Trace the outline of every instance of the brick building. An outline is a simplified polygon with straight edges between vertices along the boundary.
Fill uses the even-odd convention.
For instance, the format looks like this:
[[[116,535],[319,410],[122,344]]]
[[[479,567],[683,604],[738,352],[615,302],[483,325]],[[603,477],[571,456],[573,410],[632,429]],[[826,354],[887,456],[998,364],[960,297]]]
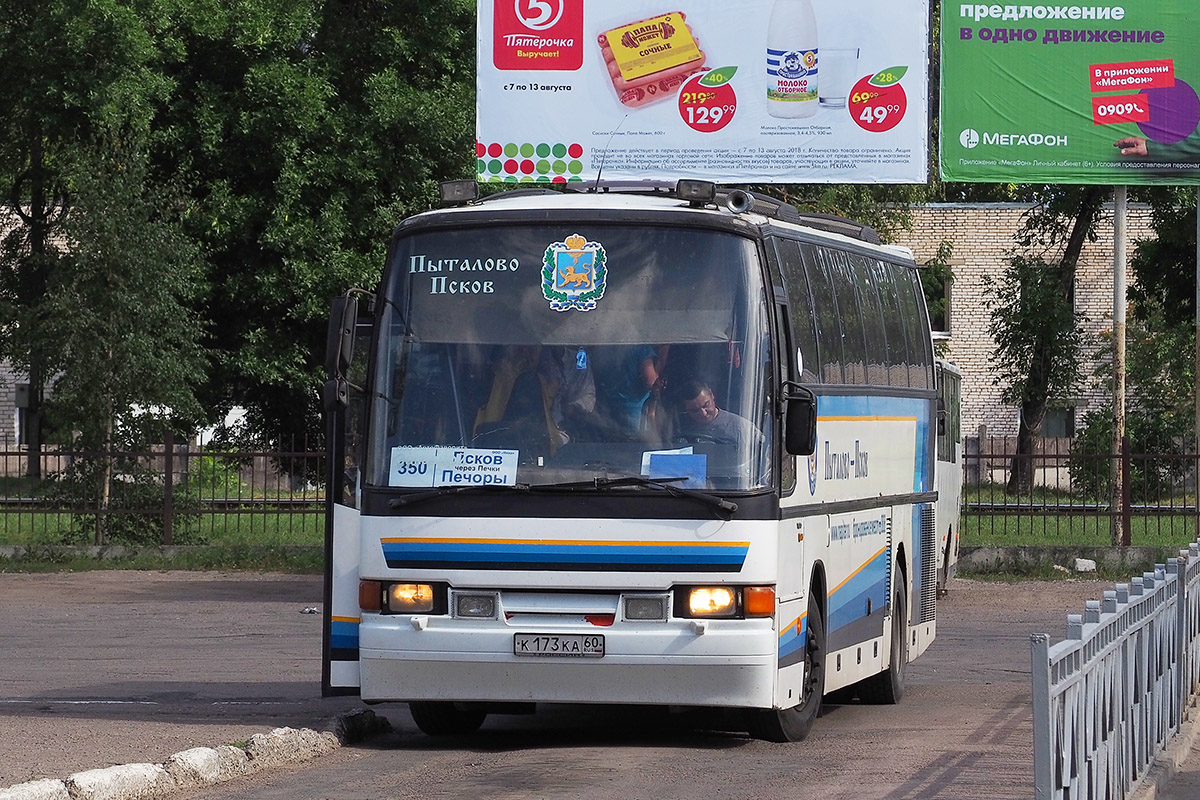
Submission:
[[[934,258],[943,239],[953,243],[951,262],[954,278],[949,290],[948,330],[943,335],[947,357],[963,371],[963,431],[966,436],[976,435],[982,425],[989,436],[1015,436],[1018,425],[1018,409],[1000,402],[1001,389],[993,384],[992,359],[994,342],[988,333],[990,317],[984,294],[983,276],[1000,277],[1017,245],[1015,237],[1029,204],[933,204],[913,209],[913,230],[902,234],[895,242],[912,248],[919,264]],[[1111,329],[1113,268],[1112,204],[1106,205],[1096,241],[1085,244],[1076,273],[1075,310],[1083,315],[1085,332],[1094,336]],[[1105,401],[1110,390],[1090,378],[1094,364],[1086,364],[1083,370],[1089,377],[1081,394],[1070,404],[1047,415],[1044,436],[1070,437],[1088,409]],[[1148,206],[1130,204],[1127,220],[1128,252],[1131,257],[1137,240],[1153,237]]]

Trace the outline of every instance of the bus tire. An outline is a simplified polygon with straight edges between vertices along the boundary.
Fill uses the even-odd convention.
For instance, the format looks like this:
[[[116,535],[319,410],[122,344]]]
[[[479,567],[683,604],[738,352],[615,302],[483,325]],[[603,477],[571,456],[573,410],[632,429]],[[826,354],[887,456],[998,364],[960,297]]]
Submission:
[[[887,669],[863,681],[859,688],[859,696],[863,703],[891,705],[899,703],[904,692],[908,656],[907,609],[907,598],[903,573],[899,573],[901,579],[894,589],[894,593],[889,665]]]
[[[465,704],[446,702],[423,701],[409,703],[410,712],[417,727],[426,735],[435,736],[465,735],[476,732],[487,717],[486,712]]]
[[[801,741],[807,736],[820,713],[824,688],[826,639],[824,622],[819,603],[811,591],[806,615],[805,674],[802,699],[799,705],[786,709],[755,710],[750,712],[749,732],[754,738],[780,743]]]

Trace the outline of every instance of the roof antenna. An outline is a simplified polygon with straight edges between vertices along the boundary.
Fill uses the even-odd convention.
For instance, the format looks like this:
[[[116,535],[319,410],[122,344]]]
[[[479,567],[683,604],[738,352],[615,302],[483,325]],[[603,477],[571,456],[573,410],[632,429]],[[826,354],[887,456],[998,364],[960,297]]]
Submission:
[[[611,133],[602,152],[593,191],[598,193],[600,186],[600,181],[607,154],[608,147],[610,146],[612,139],[627,119],[630,114],[627,112],[618,125]]]

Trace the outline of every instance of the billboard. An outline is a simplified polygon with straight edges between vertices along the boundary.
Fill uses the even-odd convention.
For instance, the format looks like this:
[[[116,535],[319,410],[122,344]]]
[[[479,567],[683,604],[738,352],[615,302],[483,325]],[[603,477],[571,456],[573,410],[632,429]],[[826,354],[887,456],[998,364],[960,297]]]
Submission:
[[[968,4],[948,1],[942,5],[941,131],[941,177],[953,181],[1034,182],[1114,184],[1193,183],[1200,179],[1200,98],[1200,29],[1189,16],[1191,0],[1142,0],[1122,6],[1100,2],[1075,5]]]
[[[690,178],[726,183],[924,183],[928,176],[928,0],[860,0],[854,4],[824,0],[479,0],[477,36],[477,176],[480,181],[513,183],[667,181]]]

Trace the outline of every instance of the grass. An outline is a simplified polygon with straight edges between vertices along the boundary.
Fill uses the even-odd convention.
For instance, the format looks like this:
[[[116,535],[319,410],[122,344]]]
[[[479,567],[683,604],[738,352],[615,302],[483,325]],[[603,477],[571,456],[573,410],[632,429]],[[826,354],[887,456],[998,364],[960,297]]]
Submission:
[[[1112,545],[1111,518],[1105,515],[1065,515],[1045,514],[1009,515],[964,513],[960,529],[960,545],[967,546],[1034,547],[1039,546],[1089,547],[1106,547]],[[1185,547],[1197,539],[1197,517],[1193,514],[1172,514],[1168,515],[1134,515],[1131,520],[1130,541],[1132,545],[1167,548]]]
[[[177,546],[167,553],[154,546],[161,537],[161,523],[149,514],[137,545],[127,540],[114,542],[128,546],[117,554],[100,557],[62,547],[90,545],[93,537],[85,520],[66,512],[43,509],[0,510],[0,545],[21,546],[31,550],[19,560],[0,560],[0,570],[68,570],[106,568],[155,569],[256,569],[314,572],[322,570],[325,511],[315,504],[298,507],[264,505],[179,514],[174,521],[172,544]],[[988,485],[968,489],[960,530],[960,546],[1104,548],[1111,546],[1110,517],[1103,513],[1088,513],[1082,502],[1061,491],[1041,488],[1018,499],[1006,494],[1002,486]],[[1131,527],[1131,543],[1172,554],[1197,540],[1197,518],[1194,513],[1134,514]],[[970,511],[969,503],[1014,504],[1020,502],[1022,514],[1000,514],[992,510]],[[1060,577],[1049,565],[1045,565],[1044,577]],[[1062,510],[1067,513],[1042,513],[1043,507]]]

